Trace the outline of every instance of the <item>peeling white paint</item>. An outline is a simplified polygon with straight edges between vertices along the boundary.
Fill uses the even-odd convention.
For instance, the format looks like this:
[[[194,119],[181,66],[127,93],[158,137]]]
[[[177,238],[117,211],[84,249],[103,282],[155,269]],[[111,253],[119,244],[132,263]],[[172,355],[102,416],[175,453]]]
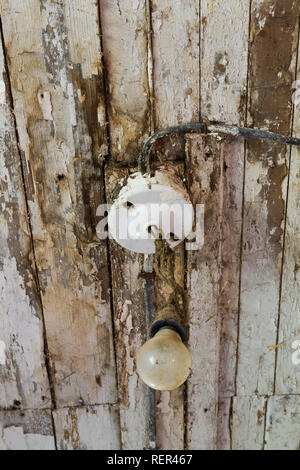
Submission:
[[[42,396],[48,397],[48,384],[44,369],[36,365],[44,363],[42,338],[40,334],[40,320],[34,313],[34,309],[31,301],[26,292],[24,282],[18,271],[17,264],[15,258],[10,259],[4,259],[2,269],[0,273],[0,311],[6,320],[1,329],[2,342],[5,346],[5,351],[9,351],[10,355],[5,354],[2,348],[2,368],[4,365],[5,388],[3,388],[4,383],[0,381],[0,407],[5,407],[12,406],[15,399],[23,402],[23,406],[32,407],[44,406],[47,402],[42,400]],[[34,383],[38,383],[37,390]]]
[[[200,136],[188,135],[186,144],[187,160],[192,162],[190,169],[190,191],[194,196],[193,203],[200,202],[205,205],[205,222],[210,226],[209,239],[206,237],[204,245],[201,251],[188,251],[187,256],[187,281],[190,297],[188,317],[193,326],[190,330],[188,344],[192,357],[193,366],[191,374],[187,381],[187,395],[189,410],[187,418],[187,440],[189,448],[211,450],[216,449],[217,429],[217,412],[218,392],[220,331],[218,310],[219,306],[218,298],[219,292],[218,284],[220,271],[218,263],[219,249],[219,230],[218,215],[220,211],[220,179],[216,180],[215,191],[211,192],[211,187],[209,183],[211,175],[219,174],[220,156],[220,146]],[[212,152],[217,158],[206,158],[206,150]],[[201,183],[201,193],[199,186],[199,179]],[[199,167],[202,171],[196,171]]]
[[[4,82],[0,80],[0,174],[1,186],[0,247],[1,268],[0,273],[0,314],[1,320],[0,335],[0,408],[10,408],[14,406],[14,400],[19,401],[23,407],[36,408],[48,406],[50,401],[49,384],[45,367],[43,337],[41,315],[31,264],[32,259],[31,246],[28,231],[28,223],[23,184],[20,169],[19,153],[16,138],[14,121],[8,98],[5,93]],[[5,69],[2,45],[0,39],[0,77],[2,77]],[[22,104],[18,103],[14,109],[21,108],[22,120],[25,115]],[[19,125],[19,136],[23,136],[22,125]],[[18,78],[20,74],[21,66],[18,70]]]
[[[264,416],[266,399],[263,397],[233,397],[232,414],[232,450],[262,450],[264,437]]]
[[[106,113],[104,108],[102,104],[103,103],[99,103],[97,109],[97,117],[99,125],[102,126],[106,125]]]
[[[269,14],[271,14],[274,18],[275,10],[275,6],[273,3],[271,6],[270,4],[269,10]]]
[[[300,340],[297,340],[292,343],[292,348],[296,350],[292,355],[292,361],[293,365],[300,365]]]
[[[201,87],[202,91],[201,108],[201,115],[211,121],[219,121],[229,124],[240,124],[244,118],[242,109],[247,80],[247,64],[249,13],[249,0],[237,0],[231,2],[220,0],[215,0],[213,10],[211,6],[211,0],[202,0],[201,5]],[[229,20],[234,17],[234,26]]]
[[[266,17],[262,18],[262,19],[258,21],[259,27],[261,30],[263,29],[266,23],[267,18]]]
[[[247,14],[243,12],[248,9],[248,2],[243,0],[233,14],[230,11],[230,2],[224,2],[218,1],[210,2],[203,0],[202,4],[203,10],[202,14],[204,35],[202,35],[203,41],[207,41],[207,47],[201,48],[204,57],[202,61],[203,71],[201,81],[204,94],[202,100],[203,114],[224,121],[234,122],[240,120],[241,112],[238,108],[241,100],[241,94],[245,89],[244,82],[246,57],[240,50],[247,46],[247,38],[248,28],[243,28],[248,22]],[[107,11],[105,18],[104,25],[110,36],[108,40],[108,59],[113,56],[109,87],[113,92],[114,103],[117,103],[111,117],[112,139],[113,145],[119,139],[117,145],[123,159],[127,132],[123,132],[123,128],[131,130],[133,135],[129,138],[134,142],[139,129],[134,128],[136,117],[134,112],[133,124],[127,127],[125,112],[128,108],[128,101],[134,102],[135,93],[140,97],[146,97],[144,86],[145,82],[143,74],[146,68],[141,53],[144,54],[143,12],[144,8],[143,4],[138,0],[130,5],[130,2],[121,2],[123,22],[120,27],[114,27],[116,16],[110,14],[116,4],[113,0],[104,0],[103,4]],[[189,113],[198,109],[198,94],[199,84],[194,80],[198,75],[198,65],[189,68],[189,59],[192,64],[199,64],[199,57],[197,51],[194,56],[188,55],[192,49],[198,49],[197,40],[191,42],[189,47],[187,31],[182,28],[189,15],[189,8],[184,4],[182,8],[182,18],[178,17],[181,23],[179,28],[172,20],[173,13],[169,6],[164,17],[160,14],[153,14],[154,30],[154,35],[158,45],[156,52],[156,74],[160,68],[161,75],[156,82],[156,100],[158,124],[171,120],[190,120]],[[67,29],[69,29],[68,40],[70,51],[70,59],[84,78],[90,79],[100,69],[99,56],[100,41],[94,40],[99,31],[94,6],[85,0],[66,0],[65,5]],[[297,191],[299,191],[298,170],[294,165],[291,172],[291,187],[295,185],[294,190],[290,197],[287,232],[287,240],[284,265],[285,278],[283,279],[281,325],[283,335],[293,330],[298,335],[299,325],[299,278],[300,272],[295,264],[297,248],[299,229],[299,218],[294,216],[299,213],[299,199],[297,204]],[[283,400],[273,404],[274,412],[266,427],[267,442],[271,447],[275,437],[278,445],[290,445],[299,446],[299,416],[295,416],[300,405],[298,397],[287,403]],[[32,325],[33,310],[28,302],[21,302],[20,312],[18,308],[19,297],[13,303],[13,297],[16,293],[14,282],[21,291],[25,291],[24,283],[18,282],[18,267],[14,266],[9,272],[17,277],[7,281],[6,289],[10,297],[9,307],[4,303],[4,307],[14,323],[9,325],[5,338],[3,342],[9,354],[10,326],[13,331],[17,322],[31,327],[26,331],[33,335],[27,339],[32,342],[32,348],[36,347],[34,334],[39,334],[38,324]],[[132,375],[127,384],[129,392],[129,411],[122,409],[122,430],[125,448],[140,443],[141,438],[135,439],[135,430],[143,428],[144,411],[141,404],[143,396],[139,389],[139,383],[136,375]],[[233,435],[233,444],[238,440],[249,445],[260,445],[263,439],[263,425],[257,426],[257,410],[261,413],[263,409],[264,399],[258,397],[256,404],[249,408],[247,398],[234,406],[232,410],[237,410],[237,416],[245,418],[240,427],[235,427]],[[265,203],[260,204],[260,194],[262,185],[270,186],[269,180],[261,173],[261,169],[258,164],[253,171],[247,168],[247,177],[245,202],[246,206],[246,216],[250,210],[249,218],[267,217],[267,208]],[[291,345],[289,341],[285,352],[285,345],[278,349],[277,392],[282,394],[289,393],[293,387],[293,393],[299,392],[299,369],[291,364]],[[110,427],[102,426],[103,421],[102,413],[98,412],[95,420],[89,416],[86,410],[82,408],[75,412],[78,417],[78,432],[82,437],[82,446],[97,445],[101,442],[99,436],[107,443],[107,439],[102,433],[110,434]],[[57,129],[60,128],[57,117],[60,112],[64,119],[71,109],[71,124],[76,124],[76,118],[73,89],[68,84],[67,97],[65,103],[69,100],[66,106],[66,114],[62,113],[62,106],[58,103],[61,92],[69,79],[69,75],[65,73],[66,68],[62,67],[61,86],[53,101],[53,110],[50,96],[40,103],[45,120],[53,120],[53,113],[56,120]],[[252,307],[257,308],[259,315],[255,319],[265,331],[264,303],[255,299],[267,289],[270,294],[276,298],[276,292],[250,274],[250,283],[261,283],[261,290],[253,290],[251,295],[247,295],[251,286],[243,284],[242,294],[243,298],[241,304],[249,303],[249,316]],[[74,153],[71,142],[61,144],[68,150],[57,151],[56,145],[48,144],[51,149],[46,156],[50,159],[51,155],[55,155],[57,160],[52,168],[58,169],[62,173],[70,175],[72,171],[70,163]],[[42,246],[47,241],[48,235],[41,222],[38,207],[33,201],[29,201],[36,245]],[[16,109],[22,149],[26,153],[30,143],[26,132],[26,118],[23,122],[22,110],[24,106],[21,95],[27,93],[23,90],[17,90]],[[14,443],[26,447],[29,440],[41,444],[40,436],[35,434],[27,434],[24,438],[21,426],[15,426],[5,431],[6,446],[14,438]],[[218,62],[226,67],[226,72],[221,74],[218,81],[213,75],[214,62],[211,58],[220,42],[220,37],[224,43],[224,50],[231,51],[229,63],[223,58]],[[256,236],[255,247],[261,251],[262,260],[258,257],[253,264],[247,260],[250,273],[257,266],[258,272],[269,268],[269,253],[265,254],[264,248],[260,242],[260,237]],[[194,290],[194,294],[198,299],[203,293],[203,287],[207,284],[210,272],[203,272],[203,278],[193,272],[191,276],[191,285]],[[132,352],[139,342],[139,338],[134,337],[130,345],[128,337],[124,340],[128,353],[124,362],[130,373],[134,372],[134,363]],[[24,52],[28,50],[30,54],[42,55],[39,39],[39,30],[37,22],[35,27],[30,29],[29,37],[33,37],[37,47],[37,51],[30,50],[27,46],[30,41],[23,32],[26,45]],[[134,316],[129,311],[129,306],[133,302],[125,300],[124,316],[121,317],[128,334],[132,332]],[[203,398],[203,394],[199,394],[197,388],[200,381],[195,381],[188,389],[188,394],[194,394],[195,400],[191,399],[190,408],[196,410],[196,416],[200,407],[198,397]],[[178,51],[172,49],[171,34],[178,34],[182,39],[182,43],[187,49],[185,54],[178,58]],[[12,212],[8,212],[3,202],[1,206],[6,212],[6,220],[0,222],[3,238],[6,239],[8,235],[8,223],[11,219]],[[54,44],[58,52],[58,58],[61,59],[64,53],[62,43],[67,38],[64,33],[60,38],[55,37]],[[75,191],[71,189],[67,197],[63,199],[63,204],[69,208],[77,203]],[[17,70],[13,63],[19,61],[19,57],[13,56],[12,52],[16,49],[13,37],[9,37],[8,44],[12,58],[12,71]],[[194,82],[193,93],[183,97],[184,88],[187,82],[182,81],[182,76],[188,77],[189,81]],[[161,412],[167,414],[171,401],[165,395],[159,406]],[[132,284],[137,285],[135,273],[128,275],[128,270],[131,266],[131,262],[127,259],[124,269]],[[35,11],[41,11],[36,1],[37,8],[31,8],[29,13],[14,15],[18,17],[25,18],[26,22],[33,16]],[[195,433],[195,444],[197,445],[202,432],[207,432],[206,427],[198,426]],[[0,104],[5,102],[5,83],[0,81]],[[244,332],[247,337],[251,336],[251,325],[241,325],[241,336]],[[98,121],[100,125],[104,125],[105,115],[100,104],[98,115]],[[131,10],[132,6],[142,12],[135,25],[135,18]],[[74,390],[65,390],[61,384],[61,396],[73,396]],[[261,18],[257,12],[257,22],[260,28],[265,27],[266,18]],[[277,420],[277,416],[282,416],[283,409],[287,409],[287,416],[284,423]],[[40,253],[39,268],[48,268],[47,256],[45,254],[45,267]],[[146,107],[143,100],[139,97],[138,104],[144,114]],[[198,324],[197,311],[197,305],[195,305],[195,314],[192,320],[193,326]],[[17,5],[19,11],[26,2],[14,0],[13,5]],[[4,182],[8,182],[7,170],[0,170]],[[22,332],[18,331],[17,339],[20,343],[20,350],[23,342]],[[198,21],[197,15],[191,15],[192,19],[191,23],[193,28]],[[16,348],[18,355],[17,360],[25,367],[20,351]],[[119,119],[123,119],[121,125],[122,131],[118,134],[117,124]],[[128,55],[122,53],[122,49],[130,51],[131,55],[129,68]],[[289,431],[285,434],[286,439],[282,440],[282,431],[283,425]],[[267,118],[264,123],[266,130],[273,124]],[[204,341],[210,342],[211,334],[209,330],[207,336],[203,335]],[[121,55],[126,59],[120,65],[116,59]],[[213,387],[206,391],[206,396],[211,396],[214,392]],[[193,344],[195,349],[200,347],[195,335]],[[85,96],[78,93],[79,102],[84,103]],[[25,337],[25,354],[28,359],[28,344]],[[51,321],[56,327],[56,321],[49,314],[51,335]],[[269,14],[274,16],[274,5],[270,5]],[[299,156],[295,150],[292,160],[296,162]],[[13,385],[9,384],[9,395],[13,396]],[[125,78],[119,83],[120,68]],[[273,304],[269,298],[266,302],[266,309]],[[246,220],[245,227],[245,232],[251,234]],[[173,8],[176,15],[180,8],[179,4]],[[55,27],[57,22],[50,19],[48,23]],[[216,86],[216,92],[212,94],[210,85]],[[204,188],[210,184],[203,176]],[[199,27],[196,27],[193,37],[198,36]],[[53,7],[48,5],[49,10],[58,8],[54,1]],[[124,43],[120,44],[119,37],[127,38]],[[21,377],[23,383],[30,383],[31,374],[27,381]],[[12,31],[17,31],[23,37],[14,23]],[[27,161],[26,173],[30,174],[30,167]],[[93,297],[92,287],[89,291],[89,299]],[[161,55],[157,52],[158,48],[165,48],[165,52],[160,51]],[[66,439],[61,426],[61,439]],[[112,52],[109,51],[111,38],[113,43]],[[187,61],[184,65],[186,69],[181,66],[180,60]],[[97,319],[103,311],[97,310],[96,315]],[[235,28],[227,26],[234,20]],[[82,40],[83,31],[87,31],[87,36]],[[241,281],[248,277],[247,269]],[[241,373],[247,374],[248,370],[246,366]],[[14,16],[12,15],[8,22],[14,22]],[[0,353],[0,362],[3,366],[3,357]],[[131,309],[134,313],[136,298]],[[67,316],[65,324],[71,325]],[[68,441],[66,445],[72,447],[73,443]],[[234,30],[234,34],[228,34],[228,30]],[[282,72],[278,72],[278,78],[282,78]],[[16,383],[15,377],[12,377],[11,383]],[[69,428],[73,429],[73,423],[69,422]],[[165,33],[165,42],[160,40]],[[9,190],[14,186],[9,181]],[[72,301],[66,296],[66,303]],[[172,63],[172,53],[176,57]],[[296,127],[300,119],[295,119]],[[65,408],[61,414],[69,412]],[[269,407],[272,412],[272,399]],[[210,303],[209,292],[203,295],[207,295]],[[157,1],[157,10],[161,7]],[[141,38],[142,47],[140,47],[139,38]],[[139,73],[134,72],[140,66]],[[191,70],[190,76],[185,70]],[[256,235],[253,227],[253,239]],[[30,367],[33,368],[30,355]],[[89,397],[95,403],[95,397]],[[44,79],[43,70],[40,78]],[[70,187],[75,185],[70,180]],[[271,157],[267,163],[272,164]],[[66,225],[73,221],[68,219]],[[204,27],[204,16],[207,23]],[[59,261],[63,265],[63,257]],[[164,52],[167,59],[164,62]],[[270,233],[275,233],[275,227]],[[87,305],[82,301],[82,307]],[[1,446],[1,431],[0,433],[0,448]],[[283,155],[279,160],[283,162]],[[205,8],[209,11],[207,16]],[[171,411],[168,415],[173,417]],[[87,257],[84,252],[85,262]],[[269,277],[264,273],[264,278]],[[255,98],[254,94],[249,98]],[[69,126],[67,130],[71,134]],[[46,300],[50,302],[46,294]],[[269,328],[266,334],[270,334]],[[163,58],[160,63],[159,57]],[[236,397],[237,402],[241,399]],[[1,277],[0,283],[4,281]],[[175,40],[175,44],[180,43]],[[209,380],[213,383],[209,375]],[[8,197],[7,193],[4,198]]]
[[[174,414],[172,409],[170,409],[170,393],[171,392],[167,391],[165,392],[161,392],[160,395],[160,400],[157,406],[157,407],[162,415],[167,415],[168,419],[163,420],[164,428],[164,432],[166,436],[170,436],[171,434],[171,425],[173,414]]]
[[[138,377],[136,373],[134,373],[134,374],[130,376],[128,384],[129,404],[129,409],[133,411],[135,410],[137,405],[136,401],[137,397],[136,392],[138,381]]]
[[[166,127],[184,122],[198,121],[199,111],[199,2],[194,0],[186,2],[175,2],[171,5],[168,0],[154,0],[151,6],[151,14],[154,33],[151,37],[153,61],[155,65],[153,69],[153,92],[155,96],[155,108],[156,126],[161,127]],[[170,47],[170,43],[176,44],[176,47]],[[179,55],[179,49],[185,52]]]
[[[286,396],[273,396],[269,398],[268,402],[266,426],[265,441],[265,450],[299,450],[300,422],[300,395],[288,395]]]
[[[46,436],[39,434],[28,433],[24,433],[22,426],[11,426],[2,430],[2,437],[0,434],[0,449],[3,450],[53,450],[55,449],[53,436]]]
[[[53,413],[55,423],[57,442],[59,450],[74,450],[78,449],[95,450],[118,450],[120,447],[119,430],[118,409],[112,406],[104,405],[97,406],[83,407],[70,409],[66,408],[55,410]]]
[[[292,152],[290,174],[289,194],[287,212],[286,237],[285,251],[282,282],[282,292],[280,310],[280,321],[279,342],[285,342],[278,350],[278,355],[276,379],[276,393],[281,394],[295,393],[300,394],[300,245],[299,240],[300,236],[300,202],[299,193],[300,185],[299,181],[300,169],[299,149],[293,147]],[[295,123],[300,123],[300,110],[295,106]]]
[[[103,0],[101,4],[101,21],[104,55],[110,59],[107,63],[108,74],[110,78],[109,83],[110,94],[109,98],[110,104],[108,111],[110,119],[110,137],[112,156],[120,160],[136,158],[134,150],[135,146],[143,143],[150,130],[150,125],[147,90],[148,78],[147,74],[148,62],[146,50],[147,44],[145,2],[128,0]],[[134,148],[130,150],[130,144]],[[130,64],[128,61],[130,56]]]
[[[6,101],[6,89],[5,84],[3,80],[0,80],[0,104],[4,104]]]
[[[70,114],[70,121],[71,125],[75,126],[77,125],[76,108],[74,96],[74,91],[73,84],[69,82],[67,86],[69,100]]]
[[[52,111],[51,96],[49,91],[39,91],[38,96],[38,101],[42,110],[44,119],[53,121]]]
[[[0,365],[5,365],[6,361],[6,345],[4,341],[0,340]]]
[[[101,74],[101,56],[100,41],[95,39],[99,36],[99,29],[97,11],[97,6],[85,0],[67,0],[64,2],[65,6],[65,20],[68,33],[68,39],[70,58],[73,64],[79,64],[83,79],[88,79],[95,75]]]

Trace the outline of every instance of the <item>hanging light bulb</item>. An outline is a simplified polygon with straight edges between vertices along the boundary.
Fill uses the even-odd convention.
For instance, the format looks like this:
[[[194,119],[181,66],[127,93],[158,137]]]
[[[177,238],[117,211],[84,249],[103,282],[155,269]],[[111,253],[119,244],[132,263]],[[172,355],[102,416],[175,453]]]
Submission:
[[[188,194],[182,180],[175,170],[163,166],[151,174],[136,172],[120,182],[121,189],[108,214],[108,221],[109,231],[112,236],[120,245],[129,250],[147,255],[154,254],[157,260],[155,271],[164,270],[164,266],[168,266],[173,258],[172,249],[187,237],[193,228],[194,211]],[[180,386],[189,376],[191,369],[191,355],[182,341],[186,341],[185,322],[185,297],[182,286],[176,285],[176,281],[171,279],[170,284],[172,291],[165,305],[154,315],[152,310],[146,314],[150,339],[139,350],[137,356],[137,370],[142,380],[150,387],[157,390],[173,390]],[[149,288],[149,278],[145,288],[147,302],[152,304],[152,287]],[[168,279],[170,273],[156,272],[157,276]],[[158,240],[161,245],[161,249],[157,249]],[[102,234],[99,228],[100,239]],[[170,240],[173,233],[174,239]]]
[[[192,364],[190,352],[183,343],[180,336],[175,330],[168,327],[163,327],[148,341],[139,349],[137,356],[137,370],[142,380],[151,388],[162,391],[175,389],[185,382],[190,373]]]

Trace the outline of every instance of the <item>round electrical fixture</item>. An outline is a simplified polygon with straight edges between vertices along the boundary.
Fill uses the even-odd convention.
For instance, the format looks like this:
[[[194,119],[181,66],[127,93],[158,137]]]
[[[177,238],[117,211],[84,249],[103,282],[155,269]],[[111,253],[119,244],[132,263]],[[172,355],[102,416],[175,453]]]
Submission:
[[[110,234],[120,245],[129,250],[139,253],[150,254],[155,253],[155,239],[159,237],[165,238],[169,244],[173,248],[190,234],[193,224],[193,207],[182,181],[171,172],[166,170],[157,170],[153,176],[143,175],[139,172],[132,174],[124,183],[118,197],[110,208],[108,215],[108,226]]]
[[[144,383],[154,389],[163,391],[168,390],[172,390],[180,386],[186,380],[190,373],[192,365],[191,354],[183,343],[179,334],[171,328],[162,328],[156,333],[154,337],[147,341],[139,350],[137,356],[137,371]]]

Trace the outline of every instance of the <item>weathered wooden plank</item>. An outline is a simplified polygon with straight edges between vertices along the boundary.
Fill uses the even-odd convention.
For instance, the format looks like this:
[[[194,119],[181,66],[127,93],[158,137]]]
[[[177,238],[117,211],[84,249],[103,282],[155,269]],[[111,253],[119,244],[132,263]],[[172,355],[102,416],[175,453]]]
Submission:
[[[184,408],[183,385],[179,388],[171,392],[158,392],[156,395],[156,448],[162,450],[179,450],[184,449]]]
[[[186,136],[187,142],[186,150],[187,154],[187,182],[193,204],[204,204],[205,218],[204,245],[201,250],[187,252],[187,286],[189,290],[190,299],[188,312],[189,336],[189,346],[192,356],[192,373],[188,380],[187,393],[188,406],[187,421],[187,446],[191,449],[215,449],[217,436],[218,384],[219,364],[220,320],[218,300],[219,294],[219,258],[220,236],[220,196],[222,192],[222,157],[219,143],[215,136]]]
[[[280,329],[279,333],[277,354],[278,354],[276,377],[276,393],[281,394],[296,393],[300,393],[300,367],[299,363],[300,339],[300,238],[300,197],[299,186],[300,164],[300,155],[299,150],[293,148],[290,172],[290,177],[285,245],[283,274],[281,304],[280,309]]]
[[[273,396],[268,399],[267,417],[265,439],[265,450],[300,450],[300,395],[287,395],[285,396]]]
[[[146,322],[144,288],[144,281],[141,275],[143,271],[144,262],[143,255],[138,255],[120,247],[114,240],[110,240],[110,250],[113,302],[114,306],[115,344],[117,360],[121,431],[122,449],[139,449],[148,448],[150,444],[147,426],[149,417],[149,404],[147,387],[143,383],[136,372],[136,357],[138,349],[146,340]],[[111,166],[107,166],[106,173],[107,200],[110,204],[121,188],[122,183],[129,173],[128,169],[115,169]]]
[[[213,2],[209,0],[201,0],[201,114],[204,119],[212,121],[219,121],[230,124],[241,124],[245,122],[247,79],[249,8],[250,0],[217,0]]]
[[[108,106],[111,159],[126,164],[135,164],[142,145],[150,132],[151,124],[150,98],[148,69],[149,37],[149,14],[147,0],[123,1],[114,1],[103,0],[100,4],[104,59],[107,70],[108,86]],[[150,444],[147,426],[149,415],[149,403],[147,387],[141,382],[136,372],[135,359],[138,349],[146,339],[144,288],[144,281],[139,275],[143,271],[144,257],[128,252],[111,241],[110,246],[110,259],[112,275],[112,288],[114,303],[115,338],[118,372],[122,449],[148,448]],[[106,184],[108,201],[112,201],[115,195],[114,191],[120,182],[122,174],[108,169]]]
[[[69,408],[60,409],[53,411],[53,415],[55,427],[58,450],[116,450],[120,449],[120,435],[118,410],[115,406],[105,405],[96,406]]]
[[[233,398],[223,398],[223,399],[219,397],[218,408],[218,416],[217,439],[217,450],[231,450],[231,418],[232,402]]]
[[[166,0],[151,0],[152,29],[152,41],[154,92],[155,124],[157,128],[170,126],[199,120],[199,2],[195,0],[190,0],[183,2],[170,3]]]
[[[245,193],[241,291],[240,334],[237,385],[237,395],[268,394],[273,392],[274,380],[275,350],[269,351],[268,346],[276,345],[276,336],[282,253],[282,240],[286,201],[286,178],[288,170],[288,154],[286,146],[269,142],[249,141],[248,145],[245,182]],[[249,111],[248,122],[256,128],[264,128],[284,134],[289,134],[291,122],[291,88],[295,71],[295,62],[298,30],[299,2],[293,1],[288,3],[283,0],[263,2],[256,0],[252,2],[251,23],[251,36],[249,82]]]
[[[103,83],[97,14],[98,10],[96,3],[79,0],[60,3],[47,0],[5,0],[1,5],[1,15],[8,59],[14,105],[24,166],[24,173],[32,224],[35,250],[41,288],[52,372],[52,379],[58,406],[109,403],[116,401],[114,352],[112,340],[109,284],[106,255],[106,245],[96,238],[96,209],[103,199],[103,186],[101,166],[101,158],[107,152],[103,102]]]
[[[299,148],[292,148],[291,157],[290,172],[288,192],[286,228],[282,284],[281,294],[280,315],[278,342],[280,345],[277,350],[276,393],[280,394],[295,393],[300,393],[300,366],[299,362],[300,354],[300,190],[300,155]],[[295,100],[293,128],[293,134],[296,138],[300,136],[300,123],[299,90],[295,96]],[[298,64],[297,79],[300,80],[300,63],[298,58]]]
[[[153,0],[151,4],[152,37],[153,75],[153,92],[154,124],[157,129],[199,120],[199,2],[195,0],[189,0],[185,2],[176,2],[172,5],[166,0],[159,1]],[[157,393],[156,431],[157,435],[157,446],[161,449],[184,449],[184,386],[172,392]],[[179,140],[168,137],[165,142],[165,147],[161,149],[163,161],[170,154],[171,156],[180,155],[180,148],[183,157],[184,149]],[[156,305],[161,306],[169,294],[168,287],[165,283],[158,282],[155,289],[156,293]],[[184,286],[184,261],[178,263],[178,272],[181,276],[180,283]],[[184,247],[178,247],[178,256],[183,256]]]
[[[223,180],[223,210],[221,232],[221,273],[219,303],[219,310],[221,317],[220,352],[219,361],[219,400],[227,405],[221,406],[219,412],[219,425],[218,448],[224,448],[230,440],[229,427],[223,423],[229,421],[229,415],[225,418],[225,410],[229,410],[227,397],[235,395],[235,384],[237,360],[238,336],[239,304],[240,272],[241,236],[242,226],[243,194],[244,164],[245,145],[243,139],[228,138],[222,143],[224,159]]]
[[[224,189],[223,196],[222,241],[222,260],[220,290],[220,308],[222,316],[222,334],[220,350],[220,398],[233,396],[235,392],[236,356],[237,349],[238,335],[237,331],[238,325],[239,295],[240,259],[242,216],[243,192],[244,158],[244,139],[229,138],[222,144],[223,148],[224,161],[223,184]]]
[[[158,449],[184,449],[184,384],[180,387],[172,391],[156,392],[156,445]],[[157,310],[166,305],[174,289],[169,283],[155,275],[154,286],[154,306]],[[172,255],[174,264],[174,281],[184,290],[184,275],[185,271],[184,250],[184,245],[180,245],[174,248]],[[177,166],[178,173],[182,176],[183,170],[182,164],[179,169]],[[186,318],[182,318],[183,326],[186,322]]]
[[[264,432],[266,408],[266,399],[263,397],[233,397],[232,422],[232,450],[262,450],[264,446]]]
[[[0,450],[55,450],[55,439],[54,441],[51,413],[49,410],[28,410],[24,411],[16,410],[11,411],[0,411]]]
[[[234,0],[225,1],[221,0],[212,1],[205,0],[201,1],[201,115],[204,120],[218,121],[230,124],[244,125],[246,117],[249,19],[250,9],[250,1]],[[219,397],[220,401],[218,435],[218,448],[228,448],[230,444],[230,429],[228,424],[231,417],[225,413],[230,411],[230,400],[224,399],[235,394],[235,380],[237,356],[240,264],[240,256],[244,168],[244,149],[242,140],[228,140],[224,144],[224,179],[222,241],[222,251],[220,293],[220,311],[221,319]]]
[[[150,129],[150,118],[148,80],[148,45],[146,5],[146,0],[125,0],[121,2],[117,0],[101,0],[100,4],[103,39],[103,48],[105,64],[107,68],[108,84],[108,108],[110,127],[110,141],[112,158],[119,161],[130,163],[135,162],[144,140]]]
[[[0,40],[0,407],[5,408],[17,407],[26,408],[43,408],[51,405],[50,389],[45,365],[42,312],[36,276],[33,250],[23,185],[21,168],[14,121],[10,105],[8,81],[6,75],[2,45]]]

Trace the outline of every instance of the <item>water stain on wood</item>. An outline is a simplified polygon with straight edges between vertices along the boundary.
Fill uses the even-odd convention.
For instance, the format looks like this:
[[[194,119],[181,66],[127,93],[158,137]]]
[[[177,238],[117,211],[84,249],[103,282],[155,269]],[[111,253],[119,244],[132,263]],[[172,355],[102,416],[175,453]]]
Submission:
[[[253,126],[259,128],[266,126],[271,131],[288,134],[290,127],[292,84],[294,77],[295,54],[297,47],[297,28],[299,13],[299,1],[293,0],[287,3],[286,0],[269,0],[262,3],[253,17],[251,24],[252,29],[250,33],[251,42],[250,51],[250,86],[252,91],[251,96],[250,113]],[[270,14],[270,7],[274,7],[273,14]]]

